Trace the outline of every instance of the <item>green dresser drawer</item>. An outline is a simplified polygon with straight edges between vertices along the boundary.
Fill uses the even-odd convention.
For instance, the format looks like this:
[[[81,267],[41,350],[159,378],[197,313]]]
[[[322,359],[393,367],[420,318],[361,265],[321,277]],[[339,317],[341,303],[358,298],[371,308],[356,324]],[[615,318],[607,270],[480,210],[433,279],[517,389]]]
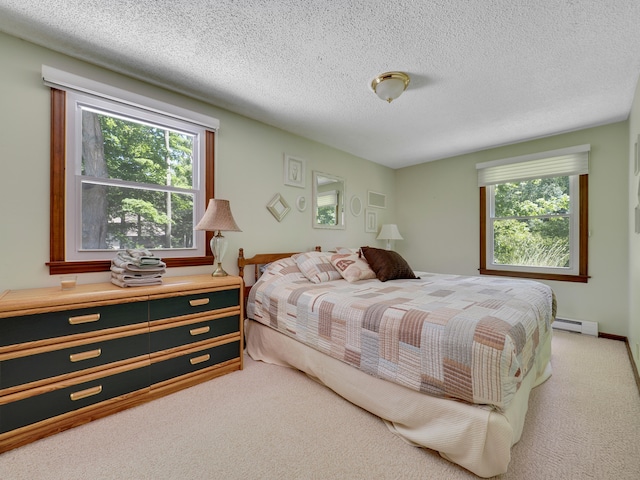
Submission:
[[[126,303],[46,313],[4,318],[0,318],[0,346],[4,346],[101,330],[116,327],[147,322],[148,310],[147,302]]]
[[[107,400],[122,395],[149,387],[149,367],[146,366],[95,380],[52,391],[6,404],[0,406],[0,434],[9,431]]]
[[[233,333],[239,333],[240,329],[240,319],[239,314],[227,317],[219,318],[187,325],[164,329],[151,332],[150,349],[151,353],[214,338]]]
[[[154,363],[151,366],[151,384],[153,385],[168,380],[230,360],[240,357],[240,341],[236,341],[225,344],[196,351],[177,357]]]
[[[204,293],[151,300],[149,303],[149,317],[150,321],[166,318],[176,317],[191,314],[199,313],[229,307],[239,306],[240,298],[239,289],[231,289]]]
[[[50,351],[34,355],[5,360],[0,362],[0,389],[3,389],[64,374],[80,371],[86,369],[148,354],[149,348],[149,338],[147,334],[138,334],[84,345]]]

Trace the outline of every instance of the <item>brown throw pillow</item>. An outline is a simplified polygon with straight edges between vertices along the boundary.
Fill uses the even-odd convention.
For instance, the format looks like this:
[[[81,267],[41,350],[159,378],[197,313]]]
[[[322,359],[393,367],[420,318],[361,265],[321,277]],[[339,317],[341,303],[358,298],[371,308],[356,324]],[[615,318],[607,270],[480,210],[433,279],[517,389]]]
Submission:
[[[420,277],[416,277],[413,271],[406,261],[397,252],[370,247],[361,247],[361,250],[371,268],[375,273],[377,278],[383,282],[395,279],[415,279]]]

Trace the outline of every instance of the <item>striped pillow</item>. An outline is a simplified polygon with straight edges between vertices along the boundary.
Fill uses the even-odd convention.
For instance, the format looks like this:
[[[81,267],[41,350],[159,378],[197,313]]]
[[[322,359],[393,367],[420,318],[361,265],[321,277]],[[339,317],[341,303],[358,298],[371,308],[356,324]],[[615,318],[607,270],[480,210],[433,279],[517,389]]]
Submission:
[[[341,279],[342,277],[340,273],[331,263],[328,254],[321,252],[306,252],[304,253],[296,254],[292,256],[298,267],[305,277],[309,279],[312,282],[317,284],[322,282]]]

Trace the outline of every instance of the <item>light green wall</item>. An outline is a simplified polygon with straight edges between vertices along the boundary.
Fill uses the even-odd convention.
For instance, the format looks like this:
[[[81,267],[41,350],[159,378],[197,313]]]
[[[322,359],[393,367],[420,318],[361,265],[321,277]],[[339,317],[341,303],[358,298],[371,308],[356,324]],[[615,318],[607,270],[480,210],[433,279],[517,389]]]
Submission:
[[[0,178],[0,290],[55,285],[59,280],[48,275],[49,239],[49,89],[42,84],[40,67],[44,64],[217,117],[221,122],[217,145],[216,197],[230,199],[235,219],[244,232],[227,234],[230,245],[223,267],[234,274],[237,248],[243,246],[248,256],[258,252],[299,250],[321,245],[325,251],[337,246],[384,245],[375,240],[375,233],[364,233],[364,213],[355,218],[347,208],[347,228],[343,232],[311,228],[311,171],[316,170],[346,178],[347,200],[357,194],[365,205],[367,189],[387,194],[388,208],[378,210],[378,223],[397,223],[405,239],[394,244],[416,269],[477,275],[478,261],[479,204],[475,163],[587,143],[592,144],[590,184],[590,280],[588,284],[549,282],[558,296],[560,317],[598,321],[602,332],[629,336],[633,348],[640,340],[640,302],[637,298],[640,287],[640,235],[633,233],[633,210],[637,202],[637,177],[633,179],[633,146],[640,129],[640,93],[636,94],[630,121],[499,148],[397,170],[393,170],[198,101],[88,64],[0,33],[0,58],[4,59],[0,73],[3,107],[0,117],[1,173]],[[283,185],[283,153],[307,159],[306,189]],[[281,193],[292,209],[280,224],[265,208],[275,193]],[[210,266],[169,270],[168,275],[210,272]],[[81,274],[81,283],[108,280],[107,273]],[[294,204],[298,195],[305,195],[309,205],[304,213],[298,212]]]
[[[558,301],[558,316],[564,318],[597,321],[601,332],[626,336],[629,310],[627,242],[628,244],[628,122],[614,124],[488,150],[397,170],[396,197],[399,229],[406,240],[397,243],[397,248],[415,269],[473,275],[479,272],[479,193],[475,163],[591,143],[589,186],[589,273],[592,277],[587,284],[563,282],[547,282],[555,291]]]
[[[312,229],[311,216],[311,178],[313,169],[345,177],[347,200],[357,194],[364,202],[367,190],[386,193],[390,207],[379,211],[379,222],[391,221],[394,209],[395,175],[393,170],[187,97],[88,64],[0,33],[2,109],[0,116],[1,173],[0,178],[0,290],[57,285],[58,277],[50,277],[45,263],[49,260],[49,154],[50,105],[49,88],[43,86],[40,67],[44,64],[216,117],[222,122],[217,140],[216,170],[216,197],[229,199],[234,216],[242,232],[228,232],[229,247],[223,266],[230,273],[237,273],[236,260],[238,247],[244,247],[247,255],[272,251],[293,251],[322,246],[324,251],[338,246],[383,245],[373,234],[364,232],[364,212],[355,218],[347,208],[346,231]],[[283,163],[284,152],[307,160],[306,185],[304,189],[283,185]],[[265,207],[276,193],[281,193],[292,209],[280,224]],[[167,275],[178,275],[210,272],[212,267],[172,268]],[[85,283],[108,280],[108,273],[81,274],[78,282]],[[294,205],[299,194],[306,196],[308,205],[305,212],[299,212]]]
[[[629,232],[629,256],[628,263],[630,271],[629,280],[629,288],[630,310],[628,330],[629,343],[637,366],[640,371],[640,234],[635,234],[635,211],[636,207],[640,208],[640,176],[635,176],[635,163],[636,147],[640,134],[640,80],[636,89],[629,119],[629,159],[628,166],[629,188],[628,204]]]

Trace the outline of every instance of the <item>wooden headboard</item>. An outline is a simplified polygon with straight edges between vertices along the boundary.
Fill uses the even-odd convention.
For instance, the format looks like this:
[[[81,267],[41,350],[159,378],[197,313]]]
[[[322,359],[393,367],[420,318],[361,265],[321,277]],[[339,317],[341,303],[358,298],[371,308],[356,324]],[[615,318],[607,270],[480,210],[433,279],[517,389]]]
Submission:
[[[260,266],[265,265],[274,261],[289,257],[300,252],[280,253],[268,253],[255,255],[249,258],[245,258],[243,248],[239,248],[238,260],[239,276],[244,280],[244,267],[252,265],[254,266],[254,282],[257,281],[260,275]],[[246,313],[247,301],[252,286],[247,287],[245,281],[244,296],[244,308]],[[321,246],[316,246],[314,250],[317,251],[321,251]]]

